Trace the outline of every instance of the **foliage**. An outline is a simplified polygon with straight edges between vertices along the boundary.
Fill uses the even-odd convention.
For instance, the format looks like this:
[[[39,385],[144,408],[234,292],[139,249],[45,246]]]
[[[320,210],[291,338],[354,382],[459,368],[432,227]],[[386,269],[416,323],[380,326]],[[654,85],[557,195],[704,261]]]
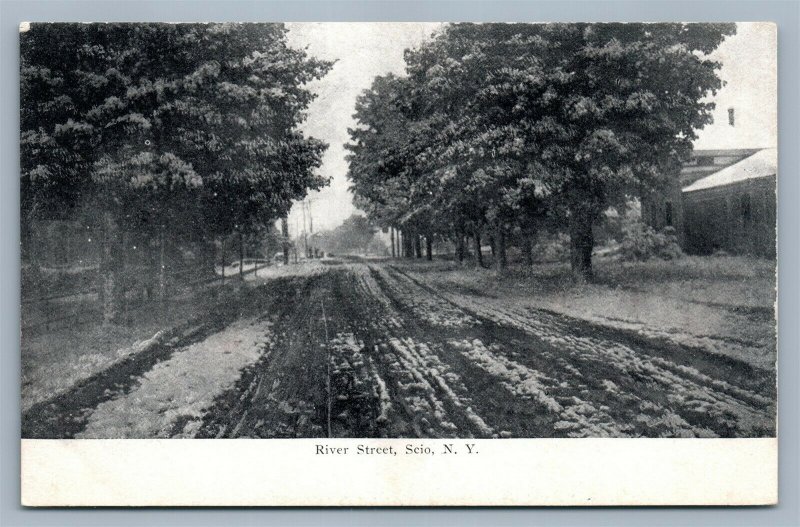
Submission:
[[[567,260],[569,256],[569,237],[564,233],[557,233],[551,236],[544,237],[534,246],[533,251],[534,259],[543,262],[559,262]]]
[[[594,226],[601,221],[602,212],[642,193],[660,190],[677,175],[680,163],[688,157],[697,130],[710,122],[713,105],[706,97],[721,87],[717,64],[706,56],[736,29],[734,24],[557,24],[455,24],[447,26],[431,41],[406,53],[407,77],[378,79],[359,101],[356,114],[359,127],[351,132],[350,178],[355,192],[371,219],[407,230],[411,221],[444,226],[442,234],[471,229],[477,236],[486,224],[499,236],[515,226],[528,231],[567,224],[572,268],[577,275],[590,276]]]
[[[85,200],[100,203],[140,229],[170,223],[179,233],[202,225],[202,229],[223,232],[260,223],[286,213],[292,201],[303,196],[308,188],[320,188],[326,181],[312,172],[319,164],[324,145],[295,131],[312,96],[302,85],[325,74],[331,64],[306,58],[305,52],[288,48],[282,24],[34,24],[22,37],[22,95],[23,207],[35,213],[38,206],[53,211],[53,205]]]
[[[21,203],[24,226],[34,219],[72,218],[103,227],[106,233],[101,275],[109,279],[123,263],[118,256],[120,230],[134,231],[174,243],[208,242],[221,235],[259,233],[276,218],[286,214],[292,202],[325,185],[328,180],[315,173],[326,145],[297,130],[313,97],[305,84],[326,74],[332,63],[309,58],[304,51],[288,47],[283,24],[145,24],[33,24],[21,36]],[[23,231],[23,244],[30,238]]]
[[[665,260],[672,260],[684,256],[673,228],[669,226],[662,231],[657,231],[651,227],[641,222],[630,222],[623,227],[624,234],[620,248],[621,259],[628,261],[645,261],[651,258],[659,258]]]
[[[332,230],[319,232],[316,238],[317,247],[329,254],[335,255],[350,254],[363,254],[368,252],[368,248],[372,246],[372,241],[377,230],[366,217],[359,215],[352,215],[346,219],[341,225]]]
[[[365,252],[370,255],[381,256],[388,256],[390,253],[390,251],[386,244],[381,238],[377,236],[373,236],[367,245]]]

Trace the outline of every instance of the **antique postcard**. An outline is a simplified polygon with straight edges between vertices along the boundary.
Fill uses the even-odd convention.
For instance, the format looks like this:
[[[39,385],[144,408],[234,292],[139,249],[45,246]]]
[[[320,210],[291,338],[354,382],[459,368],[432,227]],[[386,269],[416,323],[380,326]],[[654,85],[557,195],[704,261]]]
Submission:
[[[770,505],[777,501],[777,306],[776,302],[777,28],[771,23],[361,23],[23,23],[20,28],[22,502],[29,506],[154,505]]]

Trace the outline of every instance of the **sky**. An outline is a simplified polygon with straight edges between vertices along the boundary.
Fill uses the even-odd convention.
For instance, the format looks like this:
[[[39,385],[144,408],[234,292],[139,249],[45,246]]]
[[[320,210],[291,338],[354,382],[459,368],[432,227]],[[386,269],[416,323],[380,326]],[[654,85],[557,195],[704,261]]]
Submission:
[[[355,125],[353,118],[357,96],[370,86],[375,76],[391,73],[402,74],[404,70],[403,54],[405,49],[415,47],[428,38],[442,24],[438,23],[290,23],[288,37],[290,46],[306,49],[310,55],[323,59],[338,61],[323,79],[310,83],[309,88],[318,96],[308,109],[308,117],[301,127],[305,133],[329,143],[319,173],[332,178],[329,186],[308,196],[314,231],[334,228],[350,215],[357,212],[348,189],[346,153],[344,146],[349,140],[347,129]],[[713,99],[718,104],[713,114],[714,123],[701,130],[695,148],[702,149],[771,147],[777,145],[777,119],[776,30],[774,24],[764,23],[739,23],[736,35],[726,39],[711,56],[723,64],[719,74],[726,84]],[[290,232],[293,236],[302,231],[303,217],[301,207],[295,204],[289,217]],[[728,125],[728,108],[734,108],[735,126]]]
[[[713,113],[714,123],[700,130],[694,145],[696,149],[763,148],[777,146],[777,35],[775,23],[737,23],[737,34],[727,38],[710,56],[723,64],[718,76],[727,84],[712,99],[717,104]],[[734,127],[728,124],[728,108],[734,108]]]
[[[314,231],[334,228],[356,211],[348,187],[346,153],[344,146],[349,140],[347,129],[355,126],[353,116],[357,96],[371,85],[376,76],[392,73],[402,74],[405,70],[403,55],[405,49],[417,46],[434,32],[440,23],[289,23],[288,41],[291,47],[305,48],[309,54],[321,59],[337,61],[330,72],[322,79],[308,86],[317,96],[308,109],[308,118],[300,128],[307,134],[330,144],[324,155],[320,174],[333,177],[329,186],[318,192],[312,192],[309,196]],[[302,214],[300,206],[295,205],[289,217],[291,235],[302,230]]]

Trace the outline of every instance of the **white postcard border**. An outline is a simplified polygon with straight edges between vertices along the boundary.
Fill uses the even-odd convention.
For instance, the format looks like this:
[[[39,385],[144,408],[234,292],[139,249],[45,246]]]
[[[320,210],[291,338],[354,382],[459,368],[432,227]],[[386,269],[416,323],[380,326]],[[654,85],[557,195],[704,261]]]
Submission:
[[[778,442],[776,438],[750,439],[579,439],[416,440],[412,439],[132,440],[21,440],[22,504],[28,506],[438,506],[687,505],[770,505],[778,502]],[[384,449],[381,454],[364,454],[357,451],[358,445]],[[408,445],[418,449],[430,448],[432,452],[405,453]],[[318,453],[317,445],[346,451]],[[447,444],[457,453],[444,453]]]

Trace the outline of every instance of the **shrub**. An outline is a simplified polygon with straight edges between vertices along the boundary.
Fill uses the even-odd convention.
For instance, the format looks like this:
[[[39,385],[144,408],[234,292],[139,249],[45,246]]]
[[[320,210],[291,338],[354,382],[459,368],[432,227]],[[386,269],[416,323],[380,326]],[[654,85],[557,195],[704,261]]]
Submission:
[[[620,249],[621,259],[629,261],[644,261],[654,257],[670,260],[682,257],[683,253],[678,243],[677,237],[673,228],[669,226],[660,232],[641,222],[632,222],[623,226],[623,237]]]
[[[540,241],[535,245],[533,252],[535,260],[542,262],[555,262],[568,260],[570,248],[569,235],[562,233],[558,233]]]

